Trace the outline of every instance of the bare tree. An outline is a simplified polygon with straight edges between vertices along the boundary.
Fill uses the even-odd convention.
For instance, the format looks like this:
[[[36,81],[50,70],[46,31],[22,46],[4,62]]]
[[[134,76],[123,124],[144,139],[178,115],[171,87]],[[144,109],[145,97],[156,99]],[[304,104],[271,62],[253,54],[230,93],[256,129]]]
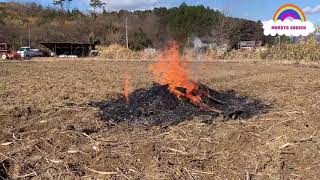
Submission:
[[[58,5],[62,8],[60,9],[63,10],[64,3],[67,1],[69,3],[73,0],[53,0],[52,4],[53,2],[53,5]]]
[[[91,0],[90,3],[91,8],[92,7],[94,11],[93,16],[94,14],[94,19],[96,16],[96,10],[97,8],[101,8],[107,3],[105,3],[100,0]]]
[[[58,5],[62,8],[60,9],[63,10],[64,1],[66,0],[53,0],[53,5]]]

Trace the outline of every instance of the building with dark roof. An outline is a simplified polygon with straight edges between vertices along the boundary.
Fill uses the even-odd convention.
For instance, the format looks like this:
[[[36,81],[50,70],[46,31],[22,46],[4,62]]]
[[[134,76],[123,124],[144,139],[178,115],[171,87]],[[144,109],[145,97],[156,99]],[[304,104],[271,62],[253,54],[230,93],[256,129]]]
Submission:
[[[90,55],[90,51],[95,49],[95,45],[94,44],[86,43],[81,43],[63,42],[43,42],[40,44],[46,47],[51,51],[55,53],[56,56],[64,55],[68,55],[81,57],[85,57]]]

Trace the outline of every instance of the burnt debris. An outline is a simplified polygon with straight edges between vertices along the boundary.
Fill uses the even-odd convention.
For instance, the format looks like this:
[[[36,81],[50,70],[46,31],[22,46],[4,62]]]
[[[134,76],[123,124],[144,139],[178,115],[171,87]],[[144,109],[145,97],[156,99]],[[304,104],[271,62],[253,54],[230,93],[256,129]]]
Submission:
[[[180,99],[168,91],[168,86],[164,85],[154,84],[154,86],[148,89],[138,89],[129,95],[129,101],[127,102],[123,96],[119,94],[118,98],[108,101],[90,103],[90,105],[101,108],[101,119],[108,123],[109,125],[121,123],[137,124],[149,126],[156,125],[164,126],[175,125],[187,120],[190,120],[196,117],[200,118],[205,122],[211,122],[217,119],[229,120],[232,119],[247,119],[262,113],[267,112],[269,106],[264,104],[260,101],[243,96],[239,96],[233,91],[218,92],[200,84],[199,90],[200,88],[202,92],[206,92],[206,96],[202,96],[202,102],[209,108],[201,108],[193,104],[186,99]],[[222,113],[211,111],[210,108],[223,112]],[[178,91],[184,92],[183,88]]]

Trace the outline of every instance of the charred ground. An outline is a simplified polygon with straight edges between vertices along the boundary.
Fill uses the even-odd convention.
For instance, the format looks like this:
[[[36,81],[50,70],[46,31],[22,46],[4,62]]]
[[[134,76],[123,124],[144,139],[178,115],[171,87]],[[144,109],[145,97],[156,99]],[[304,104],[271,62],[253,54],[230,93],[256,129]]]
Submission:
[[[101,112],[101,119],[111,125],[117,123],[127,123],[133,125],[139,125],[150,126],[154,125],[163,127],[167,127],[171,125],[176,125],[182,122],[194,119],[195,118],[200,118],[204,122],[210,123],[217,120],[228,120],[247,119],[262,113],[266,113],[270,107],[270,105],[263,104],[260,100],[252,99],[248,97],[237,95],[235,91],[231,90],[218,92],[204,85],[200,85],[200,89],[208,92],[208,96],[203,98],[204,104],[223,112],[219,113],[201,108],[191,103],[188,99],[178,98],[169,91],[167,85],[160,85],[155,83],[149,88],[145,88],[136,90],[129,95],[129,101],[127,102],[123,95],[119,95],[117,98],[100,102],[93,102],[89,104],[100,108]]]

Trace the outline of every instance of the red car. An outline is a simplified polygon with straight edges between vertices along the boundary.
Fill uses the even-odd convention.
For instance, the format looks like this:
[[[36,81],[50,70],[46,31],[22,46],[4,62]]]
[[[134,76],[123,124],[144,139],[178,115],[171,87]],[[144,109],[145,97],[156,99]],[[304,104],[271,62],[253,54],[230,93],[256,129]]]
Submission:
[[[9,50],[9,47],[7,43],[0,43],[0,56],[1,60],[12,59],[19,60],[21,59],[20,55],[16,52],[12,51]]]

